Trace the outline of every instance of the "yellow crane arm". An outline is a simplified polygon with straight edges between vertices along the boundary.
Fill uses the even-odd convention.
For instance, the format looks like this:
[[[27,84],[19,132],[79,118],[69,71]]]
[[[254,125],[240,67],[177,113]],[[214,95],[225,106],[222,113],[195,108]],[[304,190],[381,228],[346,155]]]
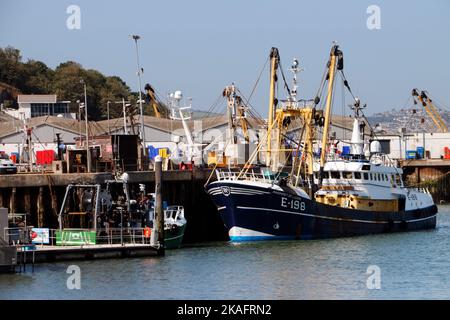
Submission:
[[[422,104],[422,105],[438,129],[442,131],[443,132],[448,132],[448,129],[445,123],[445,122],[433,104],[431,99],[427,96],[426,92],[422,91],[421,91],[420,95],[417,89],[413,89],[412,93],[413,97],[417,97],[418,99]]]
[[[448,132],[448,129],[443,119],[432,102],[431,99],[427,98],[427,103],[431,112],[434,114],[434,117],[438,123],[438,125],[442,132]]]
[[[242,130],[244,135],[244,138],[247,143],[249,142],[248,124],[248,123],[247,119],[245,117],[243,107],[239,107],[236,109],[238,109],[241,125]]]
[[[157,118],[161,118],[161,113],[159,110],[159,105],[157,102],[155,97],[153,88],[148,84],[145,87],[146,92],[147,90],[147,96],[149,99],[154,111],[154,113]]]

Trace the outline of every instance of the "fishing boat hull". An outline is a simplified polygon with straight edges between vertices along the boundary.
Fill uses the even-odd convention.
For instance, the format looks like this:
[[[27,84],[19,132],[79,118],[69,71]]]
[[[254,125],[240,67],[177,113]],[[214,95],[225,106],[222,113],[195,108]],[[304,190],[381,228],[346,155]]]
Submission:
[[[216,205],[225,225],[228,230],[231,241],[281,240],[295,239],[302,240],[357,236],[380,233],[399,232],[429,229],[435,228],[437,208],[434,204],[430,206],[414,210],[390,212],[381,212],[351,209],[322,204],[305,197],[288,192],[247,185],[243,186],[234,182],[218,181],[208,185],[207,190]]]
[[[166,227],[164,232],[165,236],[165,248],[168,249],[176,249],[180,248],[183,239],[186,226],[186,224],[182,224],[184,225],[171,225],[170,227]]]

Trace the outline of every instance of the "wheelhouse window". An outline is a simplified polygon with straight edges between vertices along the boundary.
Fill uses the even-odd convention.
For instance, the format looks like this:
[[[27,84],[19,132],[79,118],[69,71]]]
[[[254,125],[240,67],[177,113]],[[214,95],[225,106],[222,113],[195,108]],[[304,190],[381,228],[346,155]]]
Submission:
[[[348,172],[344,171],[345,172],[342,172],[343,179],[353,179],[353,177],[352,172]]]
[[[330,178],[333,179],[339,179],[341,178],[340,173],[339,171],[330,171]]]

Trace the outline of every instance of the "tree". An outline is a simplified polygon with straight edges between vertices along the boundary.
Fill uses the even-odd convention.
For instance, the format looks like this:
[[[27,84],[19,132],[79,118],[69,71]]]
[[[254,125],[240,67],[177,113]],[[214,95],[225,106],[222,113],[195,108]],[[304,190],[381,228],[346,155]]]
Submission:
[[[99,108],[103,119],[107,119],[107,102],[110,101],[110,118],[116,118],[122,116],[122,107],[114,103],[115,101],[119,101],[123,99],[130,100],[130,89],[123,80],[116,76],[106,77],[106,85],[102,89],[100,93],[101,97]]]
[[[71,101],[70,106],[70,110],[77,113],[79,108],[77,100],[84,101],[84,91],[82,83],[80,81],[83,75],[82,70],[82,66],[78,63],[71,61],[63,63],[56,67],[55,72],[52,83],[52,93],[56,94],[59,100]]]
[[[20,89],[23,82],[24,70],[23,65],[21,62],[22,57],[19,50],[9,46],[4,49],[0,48],[0,81],[19,88]]]
[[[79,105],[77,101],[84,102],[84,86],[81,80],[83,79],[86,84],[86,88],[88,104],[88,114],[90,120],[95,120],[106,119],[107,100],[113,102],[125,98],[135,105],[137,98],[137,94],[133,93],[127,85],[120,77],[114,76],[106,76],[96,70],[91,69],[85,70],[80,63],[72,61],[67,61],[60,64],[53,70],[41,61],[29,60],[25,63],[22,62],[22,58],[19,50],[12,47],[7,47],[3,49],[0,47],[0,81],[17,88],[24,94],[56,94],[59,100],[71,101],[70,106],[71,112],[79,113]],[[110,117],[118,117],[122,115],[122,108],[112,107],[110,110]]]
[[[43,62],[34,60],[28,60],[24,65],[24,81],[22,90],[27,93],[40,94],[47,94],[52,91],[52,83],[55,72],[51,69],[46,66]]]

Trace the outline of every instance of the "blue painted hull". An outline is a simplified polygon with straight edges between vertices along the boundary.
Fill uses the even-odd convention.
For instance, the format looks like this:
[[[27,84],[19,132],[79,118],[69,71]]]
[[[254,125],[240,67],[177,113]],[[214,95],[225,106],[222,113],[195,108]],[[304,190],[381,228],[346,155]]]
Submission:
[[[216,205],[226,227],[229,231],[231,241],[279,240],[294,239],[302,240],[357,236],[382,233],[412,231],[435,228],[437,209],[435,205],[417,210],[390,212],[383,212],[356,210],[321,204],[311,200],[291,193],[253,186],[244,187],[225,181],[210,183],[206,188]],[[241,233],[232,232],[238,228]]]

